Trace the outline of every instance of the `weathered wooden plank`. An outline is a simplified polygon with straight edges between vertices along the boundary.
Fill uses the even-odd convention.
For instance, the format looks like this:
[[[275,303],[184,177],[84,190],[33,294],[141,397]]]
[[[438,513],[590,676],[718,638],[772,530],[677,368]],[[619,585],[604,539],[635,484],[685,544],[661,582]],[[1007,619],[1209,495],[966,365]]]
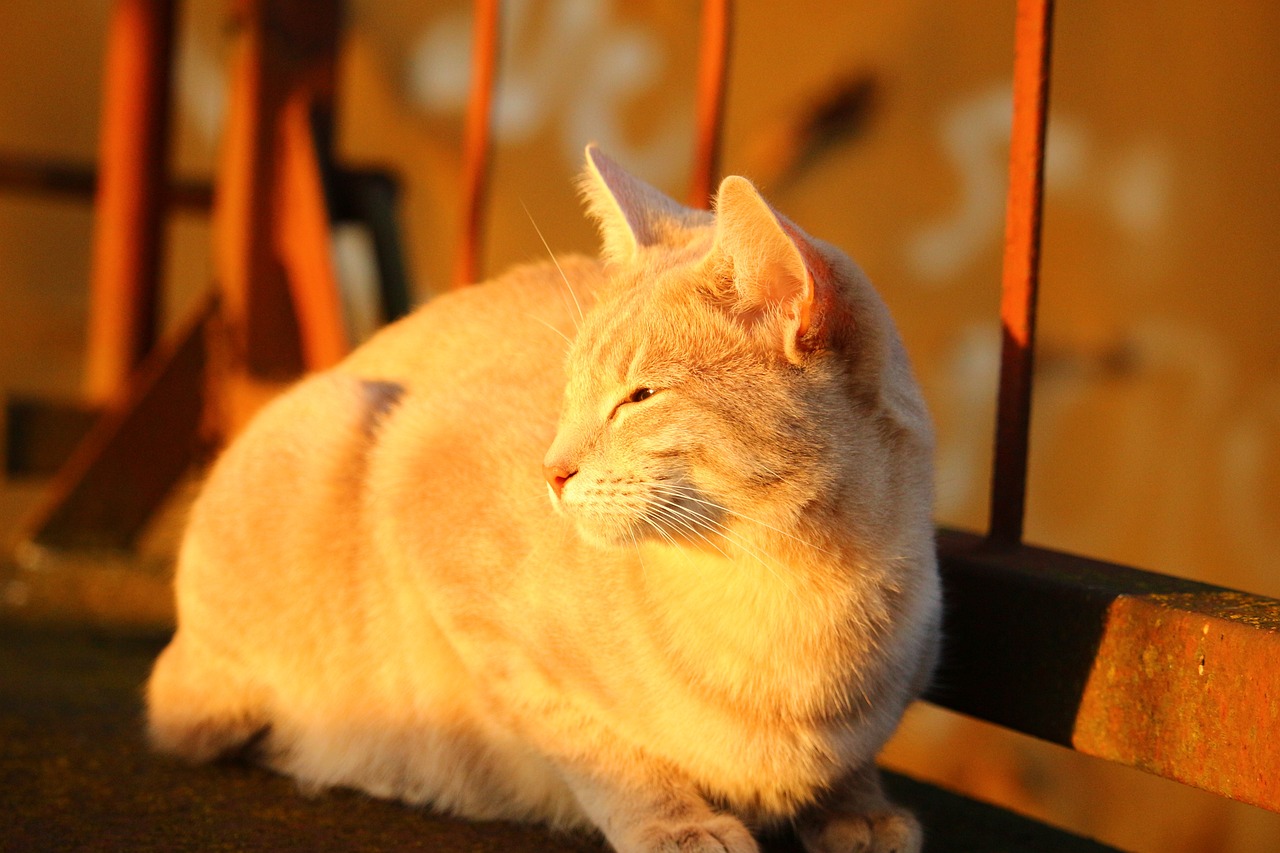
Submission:
[[[1119,596],[1111,605],[1095,663],[1085,687],[1073,730],[1073,746],[1079,750],[1280,812],[1280,603],[1226,589]]]

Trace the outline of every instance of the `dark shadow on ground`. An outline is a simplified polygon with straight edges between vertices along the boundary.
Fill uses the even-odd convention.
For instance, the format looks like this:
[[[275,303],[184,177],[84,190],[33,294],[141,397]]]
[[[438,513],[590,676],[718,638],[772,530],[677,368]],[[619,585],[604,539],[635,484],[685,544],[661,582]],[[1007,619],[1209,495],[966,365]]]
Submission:
[[[8,850],[253,851],[437,851],[441,853],[531,853],[538,850],[598,853],[605,848],[596,839],[552,834],[535,827],[467,823],[347,791],[332,791],[313,797],[302,795],[291,781],[254,767],[230,764],[193,768],[148,752],[141,738],[141,688],[152,661],[167,638],[158,634],[135,636],[0,623],[0,830],[0,848]],[[928,851],[1064,851],[1095,853],[1109,849],[902,777],[888,780],[895,797],[917,810],[929,833]],[[772,853],[800,850],[791,839],[769,839],[766,849]]]

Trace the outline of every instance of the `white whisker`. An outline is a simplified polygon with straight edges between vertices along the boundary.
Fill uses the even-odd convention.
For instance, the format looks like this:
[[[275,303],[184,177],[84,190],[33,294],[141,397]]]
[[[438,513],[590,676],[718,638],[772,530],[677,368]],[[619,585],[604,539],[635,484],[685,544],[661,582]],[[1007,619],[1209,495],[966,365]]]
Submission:
[[[705,525],[696,525],[692,522],[697,521],[697,516],[691,515],[684,518],[675,511],[681,508],[672,505],[660,504],[652,507],[662,518],[703,541],[729,560],[729,555],[700,531],[698,527],[716,532],[713,528]]]
[[[741,552],[754,559],[767,571],[780,581],[792,596],[796,595],[790,584],[786,583],[784,567],[774,561],[767,560],[768,554],[761,551],[743,537],[737,535],[717,522],[686,507],[670,503],[655,503],[650,509],[665,519],[676,524],[712,547],[727,559],[732,557],[700,531],[705,530],[719,535],[730,544],[736,545]]]
[[[526,312],[525,316],[534,321],[542,325],[562,338],[566,344],[566,351],[572,348],[573,341],[559,329],[543,319]]]
[[[661,526],[649,520],[648,527],[659,535],[665,543],[671,547],[673,553],[679,556],[684,560],[685,564],[691,567],[695,564],[687,548],[681,546],[679,542],[671,534]]]
[[[629,536],[639,564],[641,569],[641,573],[647,581],[648,579],[648,572],[642,556],[640,546],[635,534],[634,530],[628,530],[628,536]]]
[[[561,277],[577,311],[579,323],[584,318],[583,311],[570,282],[560,265],[554,253],[542,233],[527,206],[521,201],[522,207],[525,211],[536,233],[550,257]]]
[[[687,490],[661,483],[652,483],[652,487],[656,492],[681,499],[695,502],[720,511],[790,539],[804,546],[837,559],[838,555],[820,546],[749,515],[738,512],[719,503],[698,497]]]

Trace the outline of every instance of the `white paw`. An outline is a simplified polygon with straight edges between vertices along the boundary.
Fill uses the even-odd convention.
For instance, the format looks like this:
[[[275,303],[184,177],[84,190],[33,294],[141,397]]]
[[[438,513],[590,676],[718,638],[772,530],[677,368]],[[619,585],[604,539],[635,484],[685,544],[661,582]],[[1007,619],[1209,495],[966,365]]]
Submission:
[[[801,839],[807,853],[920,853],[923,842],[923,834],[919,823],[909,812],[895,809],[866,815],[836,815],[820,826],[801,830]]]
[[[635,849],[637,853],[759,853],[759,848],[751,835],[741,822],[730,816],[719,815],[697,823],[664,824],[651,827],[642,834]]]

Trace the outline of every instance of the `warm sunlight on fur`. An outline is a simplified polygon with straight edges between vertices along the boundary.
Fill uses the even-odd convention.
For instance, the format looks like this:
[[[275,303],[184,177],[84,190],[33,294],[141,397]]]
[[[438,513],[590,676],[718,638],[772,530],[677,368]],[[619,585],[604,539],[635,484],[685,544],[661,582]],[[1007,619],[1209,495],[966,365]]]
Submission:
[[[920,826],[882,796],[873,758],[930,675],[936,651],[940,602],[931,525],[932,429],[895,328],[865,276],[842,252],[809,236],[771,209],[745,178],[724,180],[714,214],[683,208],[589,148],[582,190],[604,238],[603,261],[566,256],[439,299],[378,335],[334,370],[308,379],[267,408],[219,460],[193,512],[177,571],[179,627],[148,685],[149,726],[155,745],[195,761],[245,753],[311,787],[348,786],[477,819],[503,818],[598,828],[618,851],[756,851],[749,829],[791,821],[809,853],[920,850]]]

